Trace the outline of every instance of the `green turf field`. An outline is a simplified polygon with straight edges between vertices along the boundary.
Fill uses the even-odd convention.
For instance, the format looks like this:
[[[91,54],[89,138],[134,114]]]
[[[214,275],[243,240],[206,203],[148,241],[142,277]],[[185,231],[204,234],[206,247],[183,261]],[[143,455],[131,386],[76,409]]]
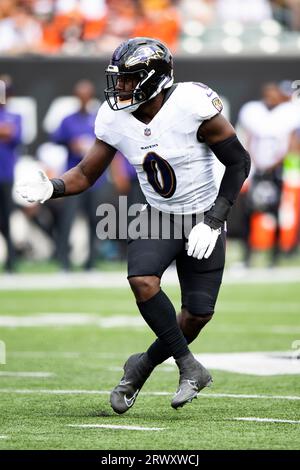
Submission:
[[[5,341],[7,354],[6,365],[0,365],[0,449],[153,449],[298,449],[300,442],[300,398],[300,374],[261,376],[213,370],[214,386],[202,392],[197,400],[177,411],[171,408],[170,401],[177,387],[178,379],[176,366],[162,364],[147,382],[134,407],[122,416],[115,415],[108,404],[109,392],[121,378],[121,366],[130,353],[144,350],[153,338],[151,331],[137,323],[139,316],[130,289],[115,289],[0,292],[0,315],[6,317],[10,326],[0,326],[0,340]],[[192,346],[194,354],[256,351],[288,351],[299,337],[300,287],[296,284],[223,285],[215,317]],[[111,323],[100,322],[125,315],[127,324],[120,328]],[[292,422],[236,421],[240,417],[268,418],[272,420],[287,420]],[[81,428],[70,425],[94,424],[121,427],[116,429],[106,428]],[[180,304],[178,292],[174,287],[167,290],[178,309]],[[47,374],[44,376],[14,376],[14,372]],[[36,320],[41,322],[39,327],[30,326]],[[142,428],[137,430],[121,428],[127,426]],[[61,318],[60,326],[56,326],[57,318]],[[90,323],[83,320],[89,314]],[[143,428],[159,428],[159,430],[148,430]]]

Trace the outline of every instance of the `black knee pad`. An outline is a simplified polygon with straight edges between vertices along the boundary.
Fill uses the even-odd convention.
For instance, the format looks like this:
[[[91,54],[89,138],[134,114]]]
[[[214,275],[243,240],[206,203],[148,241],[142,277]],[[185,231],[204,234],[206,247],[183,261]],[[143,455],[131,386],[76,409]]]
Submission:
[[[206,317],[214,314],[215,300],[215,296],[212,296],[208,293],[203,291],[195,291],[189,292],[186,296],[184,305],[182,307],[187,309],[190,314],[199,317]]]

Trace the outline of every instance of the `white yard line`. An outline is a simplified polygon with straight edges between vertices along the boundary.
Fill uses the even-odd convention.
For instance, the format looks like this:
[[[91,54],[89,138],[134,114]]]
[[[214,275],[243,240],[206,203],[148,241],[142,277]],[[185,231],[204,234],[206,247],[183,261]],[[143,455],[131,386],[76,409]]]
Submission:
[[[79,395],[83,394],[90,395],[105,395],[110,394],[110,391],[85,390],[79,390],[73,389],[74,390],[69,390],[43,389],[0,389],[0,393],[6,393],[11,394],[9,393],[22,394],[36,394],[59,395]]]
[[[233,420],[240,421],[257,422],[276,423],[283,423],[296,424],[300,424],[300,420],[294,420],[276,419],[266,418],[246,417],[240,417],[236,418],[233,418]]]
[[[64,389],[60,390],[54,389],[13,389],[7,388],[1,389],[0,387],[0,393],[4,393],[27,394],[38,394],[61,395],[66,395],[70,394],[77,395],[85,394],[90,395],[107,395],[112,392],[109,390],[83,390],[74,389],[68,390]],[[295,401],[300,400],[300,396],[276,395],[241,394],[219,393],[200,393],[199,396],[201,398],[225,398],[248,399],[265,399],[284,400],[288,400]],[[171,396],[175,393],[171,392],[161,391],[163,392],[155,391],[150,392],[141,392],[140,395],[149,396]]]
[[[118,288],[122,287],[129,288],[126,276],[126,271],[122,272],[107,272],[81,273],[25,274],[5,274],[1,275],[0,290],[18,290],[63,289],[94,288],[98,289],[107,288]],[[270,284],[288,282],[300,282],[300,269],[296,267],[284,268],[279,267],[270,269],[264,268],[254,268],[241,271],[239,270],[235,271],[230,269],[225,271],[224,280],[225,284],[259,284],[263,283]],[[178,279],[176,271],[172,266],[165,273],[163,277],[163,285],[178,285]]]
[[[91,356],[96,359],[126,359],[132,352],[124,353],[108,353],[82,352],[73,352],[41,351],[9,351],[8,354],[9,357],[17,357],[37,359],[44,358],[59,358],[68,359],[81,358],[79,357],[85,358]]]
[[[39,313],[32,315],[15,316],[9,315],[0,315],[0,327],[13,328],[24,328],[47,327],[70,327],[88,325],[92,325],[103,329],[108,328],[146,328],[147,325],[141,316],[117,315],[110,317],[101,317],[100,315],[94,314],[56,312],[54,313]]]
[[[209,369],[216,370],[222,370],[228,372],[258,376],[285,375],[289,374],[294,375],[300,375],[300,361],[298,356],[299,352],[296,349],[291,351],[267,351],[259,352],[259,351],[232,353],[209,353],[195,354],[195,357]],[[124,355],[122,360],[118,361],[115,358],[113,364],[111,364],[99,359],[99,368],[114,372],[118,372],[122,370],[121,366],[124,359]],[[175,361],[170,357],[159,370],[160,373],[165,373],[172,372],[172,367],[175,371]],[[86,360],[90,357],[93,361],[97,361],[96,356],[82,356]],[[73,354],[68,358],[74,360]],[[24,361],[25,356],[21,358]]]
[[[116,425],[88,424],[74,425],[70,424],[66,426],[77,428],[102,428],[106,429],[125,430],[146,431],[159,431],[164,430],[167,428],[146,427],[137,426],[121,425]]]
[[[45,327],[71,327],[87,325],[92,325],[101,328],[146,328],[147,326],[144,320],[138,313],[131,315],[122,314],[118,310],[116,315],[108,316],[103,315],[105,308],[100,306],[99,313],[77,312],[36,312],[31,314],[13,315],[9,315],[4,312],[0,314],[0,328],[22,328]],[[215,324],[214,332],[249,332],[256,333],[289,334],[300,333],[300,327],[297,325],[273,324],[272,325],[256,327],[252,325],[242,325],[232,326]],[[277,313],[284,311],[288,311],[290,315],[299,315],[299,302],[268,302],[268,312],[264,310],[264,314]],[[231,313],[242,312],[249,308],[256,310],[262,309],[261,303],[254,301],[245,303],[237,302],[224,302],[220,303],[219,308],[223,311],[230,310]],[[69,355],[75,353],[65,353]]]
[[[203,393],[198,396],[204,397],[221,398],[228,398],[249,399],[267,399],[288,400],[300,400],[300,396],[296,396],[280,395],[279,396],[275,395],[267,395],[259,394],[261,395],[251,394],[229,394],[223,393],[215,394],[207,393],[203,394]]]
[[[108,317],[95,313],[54,312],[42,313],[38,312],[30,315],[9,315],[1,314],[0,319],[0,328],[24,328],[49,327],[53,328],[62,327],[72,327],[90,325],[100,328],[106,329],[131,328],[148,328],[142,317],[138,315],[125,315],[119,314]],[[295,325],[273,325],[271,326],[254,327],[250,325],[238,326],[215,325],[214,332],[219,333],[229,332],[234,333],[252,332],[251,333],[294,334],[300,333],[300,327]],[[299,305],[293,302],[289,307],[288,303],[269,303],[267,307],[275,313],[289,310],[290,315],[298,315]],[[232,304],[230,309],[231,313],[238,312],[244,312],[245,306]],[[246,307],[256,309],[255,303],[250,302]],[[224,312],[224,304],[222,303],[220,307]],[[64,353],[73,355],[77,353]],[[261,308],[261,304],[257,306],[257,308]],[[47,354],[47,352],[41,353],[39,354]]]
[[[55,376],[56,374],[48,372],[16,372],[4,371],[0,371],[0,377],[17,377],[36,378],[47,378]]]

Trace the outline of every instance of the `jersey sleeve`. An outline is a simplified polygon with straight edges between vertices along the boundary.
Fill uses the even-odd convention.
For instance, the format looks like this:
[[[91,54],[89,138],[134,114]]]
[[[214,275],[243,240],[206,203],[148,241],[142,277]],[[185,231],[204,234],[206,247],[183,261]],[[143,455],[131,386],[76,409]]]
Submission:
[[[210,119],[216,115],[222,112],[223,108],[223,104],[218,94],[213,90],[206,85],[199,82],[194,82],[190,84],[193,88],[190,95],[191,95],[194,111],[202,121]]]
[[[104,102],[100,107],[97,114],[95,122],[94,130],[95,136],[99,139],[116,148],[117,148],[120,137],[118,133],[114,131],[114,116],[110,113],[116,113],[116,111],[111,111],[106,102]]]

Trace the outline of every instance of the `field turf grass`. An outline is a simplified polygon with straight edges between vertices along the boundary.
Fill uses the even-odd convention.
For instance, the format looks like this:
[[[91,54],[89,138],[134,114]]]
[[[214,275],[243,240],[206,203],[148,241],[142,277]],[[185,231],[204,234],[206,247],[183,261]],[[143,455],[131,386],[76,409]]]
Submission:
[[[255,417],[300,421],[300,401],[276,399],[271,396],[300,396],[300,375],[256,376],[213,370],[214,386],[201,392],[197,400],[177,411],[171,408],[170,401],[177,387],[178,375],[175,367],[162,365],[155,371],[144,387],[134,407],[125,414],[118,417],[110,408],[108,392],[116,385],[122,374],[121,367],[130,353],[141,351],[153,340],[153,333],[146,327],[132,328],[129,321],[127,326],[122,328],[102,328],[92,325],[0,328],[0,339],[6,343],[7,356],[6,365],[0,365],[0,372],[48,372],[55,375],[47,377],[26,377],[0,376],[0,449],[141,449],[145,450],[174,449],[299,449],[300,423],[290,423],[234,421],[235,417]],[[237,285],[223,285],[219,298],[215,316],[192,346],[194,353],[211,353],[249,351],[291,351],[293,341],[300,339],[299,324],[300,290],[298,284],[254,285]],[[0,315],[25,317],[49,313],[77,313],[96,314],[102,317],[123,315],[135,317],[139,315],[130,289],[66,290],[0,292]],[[150,431],[102,428],[76,428],[68,425],[93,424],[163,428],[159,431]],[[211,393],[268,395],[268,398],[208,397]],[[167,287],[168,292],[178,309],[180,302],[178,290]],[[44,393],[51,390],[103,391],[100,393]],[[152,392],[168,392],[164,395],[150,394]],[[274,326],[280,327],[279,332],[274,332]]]

